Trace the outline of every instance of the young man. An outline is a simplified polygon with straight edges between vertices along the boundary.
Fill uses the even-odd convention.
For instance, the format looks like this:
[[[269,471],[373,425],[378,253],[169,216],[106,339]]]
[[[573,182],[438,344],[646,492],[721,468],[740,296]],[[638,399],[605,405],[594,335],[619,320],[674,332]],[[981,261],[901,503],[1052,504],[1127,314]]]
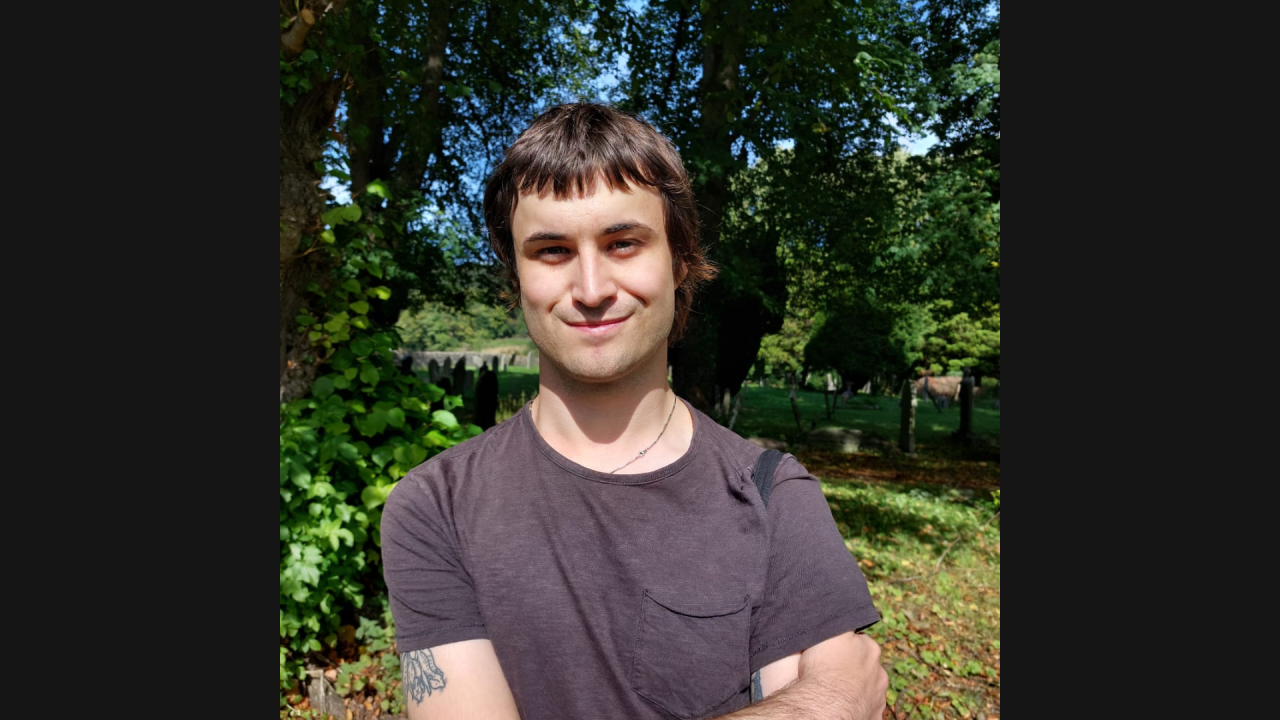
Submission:
[[[541,360],[539,395],[515,416],[411,470],[390,495],[380,525],[383,555],[410,719],[443,718],[803,718],[880,719],[888,682],[875,641],[855,632],[879,620],[860,570],[841,539],[816,479],[788,454],[777,467],[767,508],[750,477],[760,450],[677,398],[667,383],[667,350],[684,329],[695,287],[714,275],[698,244],[697,208],[674,146],[645,122],[607,107],[585,103],[555,107],[538,118],[511,147],[486,187],[485,214],[493,247],[506,268]]]

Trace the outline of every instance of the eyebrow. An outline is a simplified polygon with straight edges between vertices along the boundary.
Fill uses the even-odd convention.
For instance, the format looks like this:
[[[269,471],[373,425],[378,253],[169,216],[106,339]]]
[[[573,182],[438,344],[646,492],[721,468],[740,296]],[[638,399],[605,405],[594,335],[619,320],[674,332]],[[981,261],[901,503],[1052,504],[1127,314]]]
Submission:
[[[560,240],[564,238],[565,234],[549,231],[537,231],[525,237],[521,244],[535,241]]]
[[[629,230],[638,229],[653,232],[652,228],[645,224],[635,220],[626,220],[610,225],[602,230],[601,235],[610,235]],[[567,236],[563,233],[543,230],[531,233],[522,240],[522,244],[537,241],[553,241],[562,240]]]
[[[634,220],[626,220],[609,226],[600,234],[605,235],[609,235],[628,230],[637,229],[652,231],[652,228],[645,224]]]

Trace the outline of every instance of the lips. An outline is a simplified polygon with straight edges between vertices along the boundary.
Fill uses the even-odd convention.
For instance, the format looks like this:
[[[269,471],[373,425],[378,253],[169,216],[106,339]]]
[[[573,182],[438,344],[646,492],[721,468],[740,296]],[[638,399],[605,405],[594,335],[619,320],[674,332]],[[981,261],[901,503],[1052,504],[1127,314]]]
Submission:
[[[566,322],[568,325],[576,330],[589,333],[601,333],[606,332],[621,325],[629,316],[624,317],[605,319],[598,321],[576,322]]]

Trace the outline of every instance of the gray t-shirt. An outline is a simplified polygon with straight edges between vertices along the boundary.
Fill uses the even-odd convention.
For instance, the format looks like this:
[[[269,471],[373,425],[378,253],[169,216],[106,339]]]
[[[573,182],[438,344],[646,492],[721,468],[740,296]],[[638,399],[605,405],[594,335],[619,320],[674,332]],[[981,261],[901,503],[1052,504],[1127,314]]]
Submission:
[[[428,460],[408,473],[389,496],[380,525],[383,560],[399,653],[470,639],[490,639],[523,720],[562,718],[701,718],[722,715],[749,704],[749,676],[763,666],[846,631],[864,628],[879,620],[860,569],[839,534],[818,482],[789,454],[778,466],[767,512],[750,477],[761,450],[691,407],[695,433],[689,450],[673,464],[645,474],[615,475],[589,469],[561,456],[537,434],[527,406],[511,419]]]

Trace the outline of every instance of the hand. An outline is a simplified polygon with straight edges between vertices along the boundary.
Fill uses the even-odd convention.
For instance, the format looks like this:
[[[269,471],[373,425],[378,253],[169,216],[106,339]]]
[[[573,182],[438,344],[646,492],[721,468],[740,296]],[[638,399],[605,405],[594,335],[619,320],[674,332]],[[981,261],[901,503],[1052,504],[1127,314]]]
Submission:
[[[823,684],[839,692],[850,713],[846,716],[852,720],[881,720],[886,706],[888,675],[880,664],[881,649],[875,641],[864,634],[847,632],[811,647],[801,654],[799,668],[799,680],[809,677],[821,680]]]

